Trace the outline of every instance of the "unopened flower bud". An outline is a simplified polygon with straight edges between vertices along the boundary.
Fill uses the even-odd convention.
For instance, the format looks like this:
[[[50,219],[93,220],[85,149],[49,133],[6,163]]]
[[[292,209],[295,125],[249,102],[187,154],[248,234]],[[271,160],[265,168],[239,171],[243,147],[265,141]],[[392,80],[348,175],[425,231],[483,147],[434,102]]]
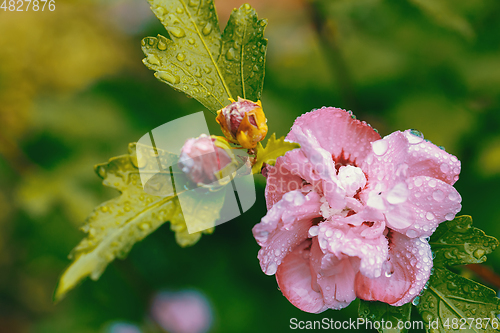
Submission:
[[[188,139],[182,148],[178,164],[181,169],[188,177],[191,180],[197,184],[211,184],[225,177],[233,170],[232,166],[236,164],[234,156],[228,143],[224,138],[215,136],[208,136],[203,134],[196,138]]]
[[[234,101],[229,105],[219,111],[216,120],[221,126],[223,132],[227,139],[234,143],[238,143],[243,147],[247,149],[255,148],[258,142],[264,139],[267,134],[268,129],[264,112],[260,101],[254,102],[244,99],[238,97],[238,102]]]

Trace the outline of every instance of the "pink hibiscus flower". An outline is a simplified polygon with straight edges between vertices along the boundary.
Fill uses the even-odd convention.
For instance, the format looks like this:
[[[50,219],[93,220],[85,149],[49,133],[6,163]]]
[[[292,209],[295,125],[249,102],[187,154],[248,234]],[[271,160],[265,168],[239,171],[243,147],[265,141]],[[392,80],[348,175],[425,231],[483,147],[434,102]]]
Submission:
[[[303,115],[296,120],[286,139],[300,144],[301,148],[288,152],[277,160],[275,166],[266,166],[267,183],[265,191],[268,213],[253,229],[254,236],[261,247],[258,256],[263,271],[269,275],[275,274],[280,290],[290,302],[303,311],[318,313],[330,308],[342,309],[357,297],[366,300],[377,300],[396,306],[400,306],[414,299],[423,289],[431,274],[432,256],[428,238],[442,221],[452,220],[461,208],[461,197],[453,186],[460,172],[460,160],[424,139],[413,131],[395,132],[381,139],[379,134],[365,122],[360,121],[344,110],[333,108],[323,108]]]

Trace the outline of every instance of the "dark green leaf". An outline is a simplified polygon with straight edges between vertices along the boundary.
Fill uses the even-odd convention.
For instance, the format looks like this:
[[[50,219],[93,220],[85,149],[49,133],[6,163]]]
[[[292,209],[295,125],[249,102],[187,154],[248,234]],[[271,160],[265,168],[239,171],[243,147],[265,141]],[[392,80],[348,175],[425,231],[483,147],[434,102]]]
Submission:
[[[405,323],[410,320],[411,310],[411,302],[399,307],[395,307],[382,302],[373,302],[361,300],[360,301],[358,312],[360,317],[368,321],[381,323],[382,321],[386,322],[390,322],[393,324],[385,324],[383,328],[378,329],[379,332],[384,333],[394,332],[395,333],[399,332],[404,333],[408,332],[406,328],[398,329],[397,326],[399,322]]]
[[[499,244],[498,240],[493,237],[488,236],[481,230],[472,226],[472,218],[469,216],[460,216],[451,221],[441,223],[431,238],[430,243],[432,250],[435,253],[434,266],[450,266],[464,264],[474,264],[486,261],[486,255],[492,252]]]
[[[439,267],[435,267],[434,272],[430,279],[429,287],[424,292],[420,298],[420,302],[417,308],[421,315],[429,332],[496,332],[500,325],[497,315],[500,310],[500,299],[496,297],[495,291],[475,282],[455,274],[445,268]],[[489,325],[485,325],[489,319]]]
[[[445,267],[454,265],[483,263],[486,259],[486,255],[492,252],[498,245],[498,240],[485,234],[482,230],[472,227],[472,218],[468,216],[458,216],[454,220],[441,223],[431,238],[430,242],[431,248],[435,256],[434,262],[434,273],[429,280],[428,287],[423,293],[417,308],[426,323],[429,332],[456,332],[463,332],[465,328],[467,332],[491,332],[500,327],[497,316],[500,311],[500,300],[494,291],[482,285],[453,273]],[[481,328],[480,322],[482,318],[489,318],[490,324]]]

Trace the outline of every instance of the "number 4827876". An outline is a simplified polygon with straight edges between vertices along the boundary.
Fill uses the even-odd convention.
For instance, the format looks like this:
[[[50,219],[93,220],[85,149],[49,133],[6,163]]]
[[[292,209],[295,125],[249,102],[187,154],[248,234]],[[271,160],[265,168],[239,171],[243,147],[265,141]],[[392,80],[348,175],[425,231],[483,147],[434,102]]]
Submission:
[[[44,11],[47,7],[49,11],[55,11],[55,0],[8,0],[10,1],[4,0],[0,8],[6,11]]]

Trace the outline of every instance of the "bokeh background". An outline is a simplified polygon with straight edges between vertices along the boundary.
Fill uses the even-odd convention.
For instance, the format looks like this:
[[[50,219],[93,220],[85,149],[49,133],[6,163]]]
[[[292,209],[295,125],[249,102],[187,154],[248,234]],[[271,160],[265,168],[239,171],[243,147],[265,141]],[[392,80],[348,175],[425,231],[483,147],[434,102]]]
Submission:
[[[192,290],[210,306],[210,332],[281,332],[289,330],[290,317],[306,320],[328,318],[343,320],[357,317],[357,301],[342,311],[329,311],[317,316],[300,312],[281,295],[274,278],[262,274],[257,258],[258,247],[250,230],[266,212],[263,192],[265,181],[257,176],[258,202],[242,217],[217,227],[213,235],[205,236],[192,248],[179,248],[167,224],[133,248],[127,259],[112,263],[97,283],[87,280],[56,305],[51,300],[58,277],[69,263],[67,255],[85,234],[78,230],[95,205],[119,194],[102,186],[92,166],[127,152],[127,146],[151,129],[169,121],[204,109],[199,103],[157,81],[141,61],[140,39],[166,33],[143,0],[55,0],[56,8],[54,12],[11,12],[0,9],[0,332],[73,333],[102,332],[165,332],[155,321],[154,297],[158,292]],[[496,0],[254,0],[250,2],[269,23],[266,33],[269,43],[263,101],[270,131],[285,136],[297,115],[322,106],[335,106],[350,109],[385,135],[395,130],[418,129],[436,145],[443,146],[462,161],[462,174],[456,185],[463,198],[463,214],[472,215],[476,226],[500,238],[500,40],[500,2]],[[215,0],[222,28],[233,8],[241,6],[240,0]],[[495,251],[485,265],[491,274],[500,273],[500,251]],[[497,290],[497,283],[464,268],[459,271]]]

